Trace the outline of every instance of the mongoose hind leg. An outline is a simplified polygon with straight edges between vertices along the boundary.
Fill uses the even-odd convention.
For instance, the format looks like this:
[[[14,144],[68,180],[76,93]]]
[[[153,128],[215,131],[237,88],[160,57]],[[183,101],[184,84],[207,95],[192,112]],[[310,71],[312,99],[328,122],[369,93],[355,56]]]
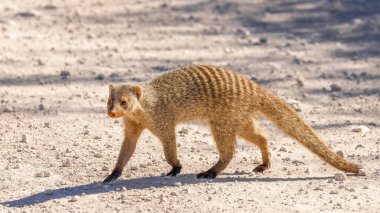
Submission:
[[[255,172],[259,172],[261,173],[269,169],[271,165],[270,160],[270,154],[269,152],[267,138],[258,125],[254,120],[253,120],[246,124],[246,125],[242,126],[238,133],[240,137],[251,143],[256,144],[259,148],[261,152],[262,156],[262,159],[263,163],[256,167],[253,171]]]
[[[182,166],[180,162],[177,157],[177,151],[175,133],[175,127],[168,127],[166,124],[166,128],[159,131],[157,135],[160,140],[161,140],[163,147],[165,158],[168,164],[172,166],[172,168],[170,172],[165,175],[167,176],[175,176],[179,174],[181,172]]]
[[[218,161],[213,167],[206,171],[198,174],[196,178],[215,178],[219,173],[225,169],[233,157],[236,141],[236,137],[235,132],[228,128],[222,128],[219,126],[215,126],[211,124],[210,123],[212,133],[214,137],[215,141],[220,157]]]
[[[113,181],[115,181],[121,174],[126,164],[134,153],[138,139],[142,132],[144,128],[135,122],[131,120],[125,119],[124,122],[124,129],[125,137],[121,147],[116,165],[113,170],[113,171],[103,182],[103,183],[107,183]]]

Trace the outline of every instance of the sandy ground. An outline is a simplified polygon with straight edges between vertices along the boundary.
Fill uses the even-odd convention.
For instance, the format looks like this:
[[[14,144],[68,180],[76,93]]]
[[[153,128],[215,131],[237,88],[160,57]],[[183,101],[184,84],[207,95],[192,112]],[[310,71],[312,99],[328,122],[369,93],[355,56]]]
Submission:
[[[378,212],[380,208],[380,50],[380,6],[376,0],[360,1],[326,0],[304,1],[297,0],[273,1],[212,1],[83,0],[17,1],[3,0],[0,5],[0,166],[2,173],[0,177],[0,212],[268,212]],[[109,185],[100,185],[101,181],[110,173],[116,161],[122,138],[122,121],[109,119],[106,114],[106,102],[109,82],[140,82],[150,79],[171,68],[192,63],[210,64],[229,68],[257,81],[294,105],[306,119],[336,151],[342,151],[345,157],[364,166],[367,176],[349,176],[343,181],[335,180],[333,175],[340,172],[325,164],[303,147],[286,136],[265,120],[260,121],[269,135],[273,166],[262,175],[251,172],[261,160],[258,148],[242,141],[238,142],[235,157],[227,169],[216,180],[197,180],[194,175],[211,167],[218,157],[212,139],[206,126],[187,124],[178,127],[178,131],[184,128],[188,133],[178,133],[179,157],[184,167],[182,175],[174,178],[166,178],[161,175],[171,169],[164,160],[161,143],[148,132],[144,132],[139,141],[137,150],[118,181]]]

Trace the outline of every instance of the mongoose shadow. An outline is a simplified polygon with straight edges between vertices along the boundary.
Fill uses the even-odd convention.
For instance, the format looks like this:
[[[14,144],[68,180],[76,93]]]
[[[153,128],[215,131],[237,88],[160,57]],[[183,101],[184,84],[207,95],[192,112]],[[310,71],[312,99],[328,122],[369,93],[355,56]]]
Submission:
[[[323,180],[333,178],[329,176],[323,177],[302,177],[280,178],[235,177],[223,177],[223,174],[216,179],[197,179],[195,174],[185,174],[168,179],[162,176],[142,177],[131,179],[122,179],[104,187],[101,183],[93,183],[70,187],[67,187],[50,190],[48,195],[45,191],[33,194],[29,196],[10,201],[1,202],[0,204],[9,207],[20,207],[42,203],[52,200],[54,200],[74,196],[81,196],[82,193],[89,195],[104,193],[118,190],[118,188],[125,187],[129,190],[143,190],[151,187],[155,188],[170,187],[178,187],[173,185],[176,182],[181,182],[182,186],[200,184],[208,182],[211,183],[246,182],[295,182],[300,181]],[[225,174],[231,176],[233,175],[227,174]]]

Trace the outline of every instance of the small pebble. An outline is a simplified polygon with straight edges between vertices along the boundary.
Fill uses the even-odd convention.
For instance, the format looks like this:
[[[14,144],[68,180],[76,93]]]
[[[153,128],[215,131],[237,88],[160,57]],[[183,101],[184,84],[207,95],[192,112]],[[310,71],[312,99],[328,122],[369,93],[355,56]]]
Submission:
[[[297,85],[301,87],[302,87],[306,84],[303,82],[305,82],[303,77],[299,77],[295,80],[297,81]]]
[[[334,190],[330,191],[330,194],[338,194],[338,191]]]
[[[176,193],[178,192],[174,192],[174,191],[170,193],[170,195],[175,196],[179,195]]]
[[[123,200],[127,199],[127,196],[123,194],[121,194],[120,199]]]
[[[60,75],[61,79],[66,80],[70,77],[70,72],[66,70],[62,70],[60,73]]]
[[[337,181],[342,181],[346,180],[346,174],[344,173],[337,173],[334,175],[334,179]]]
[[[69,159],[66,159],[66,160],[62,162],[62,167],[70,167],[71,165],[71,163]]]
[[[238,169],[236,169],[234,173],[234,174],[238,175],[241,174],[241,171]]]
[[[188,134],[189,130],[187,128],[183,127],[179,132],[181,134]]]
[[[41,103],[40,105],[39,103],[39,109],[40,111],[45,110],[45,106]]]
[[[109,168],[107,166],[103,166],[102,169],[102,171],[109,171]]]
[[[8,106],[6,106],[3,111],[4,113],[8,113],[12,112],[12,108],[11,108]]]
[[[98,158],[102,158],[104,156],[100,153],[96,153],[95,155],[94,153],[94,157]]]
[[[41,172],[39,172],[35,174],[35,177],[43,177],[43,173]]]
[[[360,144],[355,147],[356,149],[361,148],[366,148],[361,144]]]
[[[24,134],[22,134],[21,142],[25,143],[29,142],[27,140],[27,136]]]
[[[94,78],[97,80],[104,80],[105,77],[104,74],[99,74]]]
[[[112,78],[118,78],[119,76],[119,74],[115,72],[111,73],[109,77]]]
[[[76,196],[71,197],[69,200],[69,202],[77,202],[79,200],[79,196],[76,195]]]
[[[330,85],[331,92],[335,92],[343,90],[342,89],[340,86],[334,83]]]
[[[20,12],[16,13],[16,16],[25,17],[23,18],[28,18],[35,17],[36,15],[34,12],[30,11],[22,11],[24,12]]]
[[[284,147],[282,147],[278,150],[281,152],[287,152],[287,149]]]
[[[166,201],[166,197],[165,199],[162,195],[162,197],[160,197],[160,203],[162,203]]]
[[[297,112],[301,112],[302,111],[301,106],[301,102],[300,102],[296,100],[287,100],[287,103],[293,107]]]
[[[259,40],[259,43],[262,44],[267,44],[268,40],[267,38],[263,37],[262,36]]]
[[[339,156],[344,157],[344,155],[342,151],[340,150],[336,152]]]
[[[182,186],[182,183],[180,182],[176,182],[174,183],[173,184],[173,185],[178,187]]]
[[[254,164],[261,164],[261,160],[257,158],[254,159]]]
[[[50,128],[50,123],[49,122],[45,122],[44,125],[44,127],[49,128]]]
[[[236,30],[236,34],[242,37],[246,37],[250,36],[250,31],[245,29],[240,28]]]
[[[363,169],[359,169],[358,174],[358,176],[366,176],[366,171]]]
[[[41,59],[37,59],[37,64],[40,66],[44,66],[45,64]]]
[[[44,194],[47,195],[53,195],[54,194],[53,190],[48,189],[44,191]]]
[[[370,130],[367,126],[361,125],[360,126],[356,126],[351,129],[353,132],[356,132],[365,134],[369,132]]]

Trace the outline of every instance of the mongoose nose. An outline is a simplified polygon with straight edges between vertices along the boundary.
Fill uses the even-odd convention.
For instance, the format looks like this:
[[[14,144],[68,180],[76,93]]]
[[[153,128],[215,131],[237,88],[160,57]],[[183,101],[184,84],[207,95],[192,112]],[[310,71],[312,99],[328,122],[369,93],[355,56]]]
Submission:
[[[115,117],[115,113],[111,112],[108,112],[108,115],[111,117]]]

